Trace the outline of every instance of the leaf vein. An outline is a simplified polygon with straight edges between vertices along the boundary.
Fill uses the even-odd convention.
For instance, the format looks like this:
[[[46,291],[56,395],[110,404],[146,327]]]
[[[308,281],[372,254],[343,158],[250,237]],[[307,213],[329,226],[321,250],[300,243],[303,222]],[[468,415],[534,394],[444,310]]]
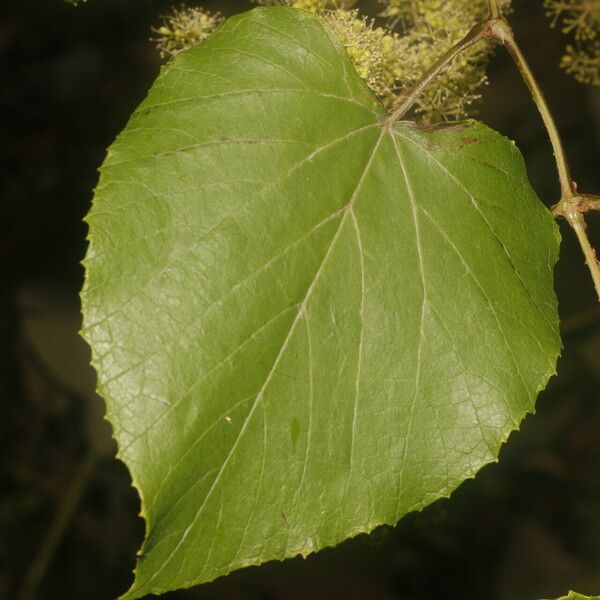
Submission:
[[[268,374],[263,385],[259,391],[251,408],[233,444],[195,516],[184,531],[179,540],[166,559],[161,567],[155,571],[147,581],[147,585],[157,577],[172,560],[186,539],[189,533],[195,525],[212,495],[247,429],[248,425],[261,401],[284,354],[295,331],[297,324],[302,318],[306,309],[306,305],[312,294],[337,241],[345,223],[348,214],[367,174],[384,134],[384,130],[379,135],[365,167],[344,214],[313,280],[308,288],[297,314]]]

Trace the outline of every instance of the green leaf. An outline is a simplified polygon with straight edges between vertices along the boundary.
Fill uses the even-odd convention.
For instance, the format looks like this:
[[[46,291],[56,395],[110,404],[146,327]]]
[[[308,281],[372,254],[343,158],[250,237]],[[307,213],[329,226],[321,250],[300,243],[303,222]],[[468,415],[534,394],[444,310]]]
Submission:
[[[208,581],[241,567],[312,552],[387,523],[445,496],[497,456],[502,443],[519,424],[554,371],[560,345],[552,274],[560,239],[554,221],[529,186],[521,157],[514,144],[477,122],[430,130],[403,122],[390,129],[380,123],[384,111],[353,68],[341,45],[312,15],[286,8],[260,8],[230,19],[212,38],[168,64],[107,155],[88,221],[90,238],[83,295],[84,335],[92,347],[102,395],[125,463],[141,496],[147,532],[128,599]]]
[[[567,596],[564,596],[556,600],[600,600],[600,596],[587,596],[576,592],[570,591]]]

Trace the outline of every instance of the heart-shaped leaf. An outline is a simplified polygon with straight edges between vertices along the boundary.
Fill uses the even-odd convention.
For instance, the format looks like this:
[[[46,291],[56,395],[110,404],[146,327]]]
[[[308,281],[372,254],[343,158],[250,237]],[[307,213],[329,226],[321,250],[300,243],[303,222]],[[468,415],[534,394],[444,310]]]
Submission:
[[[212,38],[168,65],[109,151],[88,220],[90,228],[83,303],[85,336],[92,348],[100,386],[120,450],[142,499],[147,534],[128,599],[207,581],[240,567],[312,552],[387,523],[445,496],[497,456],[501,444],[518,425],[553,372],[560,345],[552,277],[559,239],[555,224],[528,184],[521,156],[513,144],[477,122],[428,131],[406,122],[390,127],[382,121],[384,111],[353,68],[341,45],[312,15],[286,8],[260,8],[228,20]]]

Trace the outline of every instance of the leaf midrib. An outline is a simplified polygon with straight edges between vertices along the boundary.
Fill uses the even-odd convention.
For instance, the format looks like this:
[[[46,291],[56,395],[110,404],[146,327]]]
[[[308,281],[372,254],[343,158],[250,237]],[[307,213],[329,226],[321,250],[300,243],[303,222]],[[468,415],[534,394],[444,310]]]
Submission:
[[[353,214],[352,208],[365,180],[386,131],[382,129],[369,155],[368,159],[350,199],[345,207],[343,215],[316,273],[308,288],[303,300],[300,304],[298,311],[282,344],[271,368],[248,413],[232,446],[196,514],[187,528],[183,532],[180,539],[161,566],[141,587],[148,585],[158,576],[171,561],[193,528],[220,481],[222,476],[235,452],[272,379],[294,333],[298,324],[304,315],[307,304],[316,286],[340,235],[349,214]]]

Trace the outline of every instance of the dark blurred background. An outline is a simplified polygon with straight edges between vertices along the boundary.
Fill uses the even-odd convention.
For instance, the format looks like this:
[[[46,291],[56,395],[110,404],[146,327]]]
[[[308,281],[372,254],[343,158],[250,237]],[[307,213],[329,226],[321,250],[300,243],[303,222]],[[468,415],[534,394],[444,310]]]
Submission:
[[[127,589],[143,531],[138,498],[124,465],[116,460],[102,401],[94,393],[94,374],[88,364],[88,349],[77,333],[80,322],[78,292],[81,285],[86,229],[81,219],[88,210],[103,154],[155,78],[161,61],[148,37],[173,2],[153,0],[93,0],[75,9],[61,0],[1,0],[0,15],[0,599],[112,600]],[[556,278],[565,346],[556,377],[539,398],[537,415],[528,417],[521,431],[512,435],[496,463],[460,487],[453,497],[403,519],[397,527],[380,529],[308,558],[246,569],[199,588],[165,595],[169,599],[256,599],[333,598],[525,600],[556,597],[570,588],[600,594],[600,311],[574,235],[562,224],[564,240]],[[580,190],[600,193],[600,89],[579,85],[556,68],[566,39],[548,27],[541,0],[515,0],[514,28],[555,112]],[[551,150],[535,109],[506,54],[499,50],[489,72],[490,80],[479,117],[520,144],[534,186],[548,207],[559,198]],[[203,6],[229,14],[248,8],[244,1],[205,1]],[[590,215],[590,228],[595,247],[600,247],[600,215]]]

